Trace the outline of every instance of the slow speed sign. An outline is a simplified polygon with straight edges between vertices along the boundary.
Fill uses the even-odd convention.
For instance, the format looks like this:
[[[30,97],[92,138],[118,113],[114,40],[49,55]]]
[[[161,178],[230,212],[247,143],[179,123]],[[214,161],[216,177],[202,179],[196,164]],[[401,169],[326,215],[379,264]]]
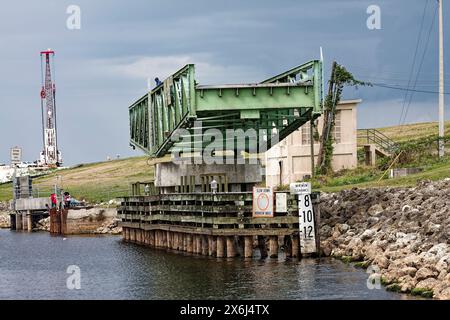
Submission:
[[[273,217],[273,191],[271,187],[259,188],[261,187],[253,187],[253,217]]]

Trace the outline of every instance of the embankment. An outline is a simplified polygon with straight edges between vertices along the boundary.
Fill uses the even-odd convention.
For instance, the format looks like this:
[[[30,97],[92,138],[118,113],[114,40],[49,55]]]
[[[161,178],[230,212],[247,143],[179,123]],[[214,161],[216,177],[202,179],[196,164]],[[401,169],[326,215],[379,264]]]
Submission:
[[[358,261],[361,266],[370,266],[380,274],[382,283],[387,285],[387,289],[442,299],[450,299],[450,177],[437,182],[423,181],[413,188],[382,188],[345,190],[337,193],[321,195],[321,234],[323,254],[333,256],[348,261]]]

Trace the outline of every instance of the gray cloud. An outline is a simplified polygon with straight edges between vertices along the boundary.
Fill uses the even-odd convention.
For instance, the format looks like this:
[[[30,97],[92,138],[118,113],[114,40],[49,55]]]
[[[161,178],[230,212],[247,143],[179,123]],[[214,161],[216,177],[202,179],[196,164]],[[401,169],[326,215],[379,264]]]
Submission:
[[[39,87],[40,73],[39,51],[48,47],[56,50],[56,73],[60,147],[67,164],[102,160],[117,154],[127,156],[140,154],[128,147],[128,105],[146,92],[147,77],[171,73],[187,62],[196,62],[198,79],[203,83],[254,82],[311,59],[318,57],[320,45],[324,50],[328,70],[332,60],[342,63],[359,78],[374,81],[406,86],[423,7],[423,0],[375,1],[356,0],[340,1],[331,0],[323,1],[153,1],[141,0],[119,1],[60,1],[44,0],[37,2],[18,0],[3,5],[0,14],[0,67],[1,73],[0,162],[8,162],[10,146],[22,145],[26,160],[35,160],[41,148]],[[405,92],[374,87],[345,91],[346,98],[363,98],[358,116],[359,128],[397,124]],[[411,122],[436,119],[437,95],[416,93],[407,120]],[[437,89],[437,35],[433,30],[419,83],[420,88]],[[80,5],[82,12],[82,30],[72,32],[66,28],[66,7],[72,4]],[[366,28],[366,7],[377,3],[382,9],[382,29],[371,31]],[[430,0],[425,25],[431,21],[435,2]],[[446,5],[444,14],[448,16],[450,7]]]

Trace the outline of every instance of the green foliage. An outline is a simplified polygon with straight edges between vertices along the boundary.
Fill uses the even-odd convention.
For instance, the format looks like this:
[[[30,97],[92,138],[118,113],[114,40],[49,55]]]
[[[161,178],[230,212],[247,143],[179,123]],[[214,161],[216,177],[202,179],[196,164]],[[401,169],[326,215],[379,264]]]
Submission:
[[[425,288],[415,288],[411,290],[411,294],[417,296],[421,296],[427,298],[432,298],[434,294],[433,290],[432,290]]]
[[[370,265],[370,261],[366,260],[368,261],[359,261],[354,263],[354,265],[356,268],[360,268],[367,269],[369,266]]]
[[[397,292],[401,292],[401,288],[399,284],[395,283],[393,283],[391,284],[387,286],[386,285],[386,290],[388,291]]]
[[[333,139],[331,135],[335,120],[334,117],[337,104],[340,102],[342,91],[345,86],[352,86],[357,87],[360,85],[372,85],[369,83],[360,81],[355,79],[354,77],[344,66],[334,63],[333,66],[332,77],[329,82],[329,92],[326,97],[324,103],[324,107],[325,111],[324,116],[325,120],[324,125],[324,130],[322,139],[323,147],[323,158],[319,157],[321,160],[316,171],[317,174],[328,174],[331,170],[331,165],[334,147],[333,146]],[[328,128],[327,132],[325,132],[325,127],[327,123],[327,119],[330,114],[332,115]]]
[[[277,185],[274,189],[276,191],[286,191],[290,190],[290,185],[288,184],[281,184]]]

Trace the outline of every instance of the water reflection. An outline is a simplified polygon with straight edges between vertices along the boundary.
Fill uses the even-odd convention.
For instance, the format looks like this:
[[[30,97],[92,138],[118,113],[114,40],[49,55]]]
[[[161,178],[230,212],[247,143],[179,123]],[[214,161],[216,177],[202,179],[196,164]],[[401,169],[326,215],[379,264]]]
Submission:
[[[37,233],[29,234],[0,229],[0,299],[29,299],[33,298],[48,299],[402,299],[404,296],[380,290],[369,290],[366,285],[367,273],[332,259],[305,259],[301,261],[291,260],[286,261],[282,256],[277,261],[252,259],[236,259],[226,260],[196,256],[186,257],[183,253],[164,252],[122,242],[120,238],[112,236],[72,237],[67,238],[51,237],[46,233]],[[70,290],[66,288],[67,270],[68,265],[78,265],[81,270],[81,290]]]

